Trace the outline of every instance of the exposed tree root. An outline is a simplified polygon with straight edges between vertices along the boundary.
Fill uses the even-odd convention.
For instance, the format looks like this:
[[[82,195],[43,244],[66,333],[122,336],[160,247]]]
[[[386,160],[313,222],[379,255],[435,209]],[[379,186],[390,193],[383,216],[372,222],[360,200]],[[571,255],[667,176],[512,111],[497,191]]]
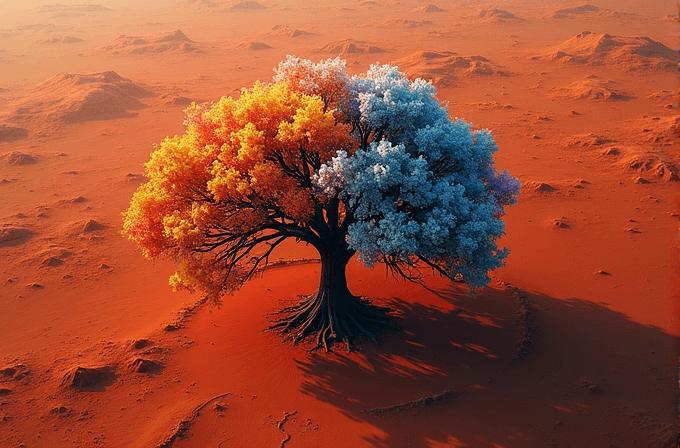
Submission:
[[[456,392],[452,390],[446,390],[441,393],[419,398],[418,399],[403,403],[386,407],[362,410],[361,412],[375,416],[381,416],[389,413],[415,409],[430,405],[445,403],[447,400],[456,396]]]
[[[184,435],[189,429],[194,419],[198,417],[200,412],[210,403],[223,397],[231,395],[231,393],[223,393],[215,396],[195,407],[193,411],[189,415],[189,416],[180,422],[171,430],[171,434],[167,437],[165,441],[157,446],[157,448],[170,448],[177,439],[183,437]]]
[[[347,348],[351,353],[353,339],[357,336],[363,336],[377,343],[377,336],[382,330],[395,328],[387,308],[374,306],[366,300],[353,296],[349,292],[342,294],[327,291],[320,294],[318,292],[307,297],[302,296],[302,301],[298,304],[281,310],[276,314],[283,314],[287,316],[273,320],[269,330],[277,330],[283,335],[285,341],[291,341],[296,344],[312,334],[316,337],[315,344],[311,351],[323,348],[328,352],[334,342],[344,342]]]

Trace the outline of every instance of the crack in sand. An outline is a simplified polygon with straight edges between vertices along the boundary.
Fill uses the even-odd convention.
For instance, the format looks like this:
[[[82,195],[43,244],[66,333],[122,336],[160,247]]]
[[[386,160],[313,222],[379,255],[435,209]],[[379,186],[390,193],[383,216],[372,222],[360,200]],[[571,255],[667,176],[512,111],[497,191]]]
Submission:
[[[284,445],[291,440],[291,435],[284,430],[284,425],[288,420],[291,417],[296,415],[298,411],[296,410],[291,413],[285,412],[284,413],[283,419],[277,422],[276,423],[277,428],[285,434],[284,438],[280,444],[280,448],[284,448]]]

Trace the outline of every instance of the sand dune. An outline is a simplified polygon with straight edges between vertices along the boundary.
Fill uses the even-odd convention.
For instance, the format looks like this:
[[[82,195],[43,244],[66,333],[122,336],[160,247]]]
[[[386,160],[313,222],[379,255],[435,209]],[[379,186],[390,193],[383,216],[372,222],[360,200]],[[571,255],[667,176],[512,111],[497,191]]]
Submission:
[[[60,123],[65,124],[91,121],[108,120],[133,116],[129,111],[148,107],[138,100],[156,95],[143,86],[119,75],[112,71],[98,73],[80,74],[63,73],[50,78],[32,89],[30,95],[19,100],[5,117],[9,122],[32,123],[39,126],[48,123]]]
[[[615,36],[585,31],[558,45],[553,47],[541,54],[531,58],[535,60],[559,61],[565,64],[603,65],[612,66],[626,71],[653,70],[677,70],[676,52],[662,44],[647,37],[633,37]]]
[[[636,174],[643,177],[636,178],[636,183],[641,184],[649,183],[651,179],[668,182],[676,182],[680,181],[680,169],[677,159],[667,154],[660,152],[647,150],[643,147],[625,148],[621,157],[617,162],[617,165],[627,172]]]
[[[255,11],[264,10],[268,8],[256,1],[244,1],[235,4],[229,7],[230,10],[235,11]]]
[[[246,42],[241,44],[240,44],[236,47],[241,50],[252,51],[260,51],[267,50],[275,48],[263,42]]]
[[[180,29],[176,31],[153,37],[139,37],[122,35],[111,44],[103,48],[113,54],[132,54],[136,55],[149,54],[172,53],[199,53],[203,51],[203,45],[193,41],[186,36]]]
[[[618,83],[610,80],[605,81],[594,79],[588,79],[580,81],[576,81],[565,86],[550,89],[551,96],[556,98],[575,99],[601,100],[608,101],[626,101],[632,98],[632,94],[622,90],[618,87]]]
[[[35,234],[28,229],[11,225],[3,225],[0,229],[0,247],[7,247],[14,246],[22,244],[26,242]]]
[[[555,10],[551,17],[553,19],[566,19],[585,20],[595,18],[615,18],[628,20],[641,17],[639,15],[632,13],[626,13],[618,12],[606,9],[602,9],[596,6],[590,5],[583,5],[571,8],[567,8]]]
[[[585,190],[591,183],[583,179],[571,179],[569,180],[558,180],[546,182],[540,181],[526,181],[522,183],[521,194],[525,197],[544,197],[548,194],[553,194],[556,196],[573,196],[576,190]]]
[[[13,151],[0,155],[0,161],[7,165],[18,166],[34,164],[38,162],[38,161],[34,156],[17,151]]]
[[[415,28],[430,25],[434,22],[426,20],[421,21],[401,18],[397,18],[395,19],[386,19],[377,26],[384,28]]]
[[[47,39],[37,41],[37,43],[44,44],[60,44],[58,43],[67,44],[76,43],[85,41],[83,39],[73,36],[57,36],[59,37],[54,37]]]
[[[325,53],[329,53],[333,55],[372,54],[385,53],[386,50],[364,41],[359,41],[352,39],[345,39],[347,40],[329,42],[317,51]]]
[[[420,51],[394,62],[401,70],[406,72],[411,76],[433,81],[438,87],[449,87],[459,77],[498,76],[509,76],[509,73],[490,60],[480,56],[462,56],[450,51]]]
[[[498,9],[480,9],[474,13],[473,17],[485,21],[499,23],[514,23],[525,20],[507,11]]]
[[[439,7],[433,4],[427,4],[429,5],[424,5],[417,8],[413,9],[413,12],[438,13],[441,12],[445,12],[446,10]]]
[[[276,25],[265,35],[271,37],[283,37],[292,39],[307,36],[312,36],[315,34],[301,29],[297,29],[284,25]]]
[[[4,125],[0,125],[0,142],[11,142],[23,139],[27,137],[28,133],[27,129],[19,127],[13,126]]]

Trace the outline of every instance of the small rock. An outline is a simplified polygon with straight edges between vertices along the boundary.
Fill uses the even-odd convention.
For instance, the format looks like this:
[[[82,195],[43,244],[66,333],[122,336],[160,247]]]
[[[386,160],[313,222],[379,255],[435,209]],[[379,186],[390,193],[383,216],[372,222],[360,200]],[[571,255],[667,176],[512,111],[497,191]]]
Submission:
[[[597,275],[610,276],[611,274],[603,270],[599,270],[594,273]]]

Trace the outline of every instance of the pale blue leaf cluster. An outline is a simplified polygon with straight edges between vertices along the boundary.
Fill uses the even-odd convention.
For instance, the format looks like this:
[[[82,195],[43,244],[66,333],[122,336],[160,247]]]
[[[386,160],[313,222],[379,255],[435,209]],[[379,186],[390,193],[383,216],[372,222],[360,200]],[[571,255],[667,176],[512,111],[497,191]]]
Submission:
[[[369,267],[387,257],[408,264],[424,259],[441,267],[452,277],[461,277],[472,288],[484,286],[489,282],[488,272],[502,265],[508,251],[497,247],[495,240],[504,235],[503,206],[515,203],[519,192],[519,182],[505,171],[499,175],[495,169],[492,154],[498,149],[489,131],[471,131],[471,124],[459,119],[451,120],[446,105],[439,104],[433,84],[420,80],[411,81],[393,65],[375,65],[363,76],[354,76],[348,79],[349,100],[339,106],[353,127],[353,135],[363,143],[352,155],[342,150],[318,171],[315,177],[316,185],[325,195],[341,197],[352,220],[347,237],[350,247],[358,251],[363,262]]]

